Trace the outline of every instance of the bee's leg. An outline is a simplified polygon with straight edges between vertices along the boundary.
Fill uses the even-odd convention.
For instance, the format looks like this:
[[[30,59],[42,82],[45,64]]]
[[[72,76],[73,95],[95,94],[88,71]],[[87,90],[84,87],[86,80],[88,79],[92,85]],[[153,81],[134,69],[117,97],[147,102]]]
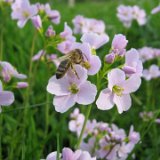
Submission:
[[[80,79],[73,65],[74,64],[71,64],[71,68],[75,75],[76,75],[78,79]]]

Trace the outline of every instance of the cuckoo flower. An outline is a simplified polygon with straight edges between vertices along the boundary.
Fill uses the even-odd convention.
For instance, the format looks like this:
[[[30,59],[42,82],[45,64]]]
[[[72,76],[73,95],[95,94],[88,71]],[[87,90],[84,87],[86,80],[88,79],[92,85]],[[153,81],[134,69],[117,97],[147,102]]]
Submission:
[[[8,91],[3,91],[2,84],[0,80],[0,112],[2,112],[1,106],[7,106],[11,105],[14,101],[14,94],[12,92]]]
[[[132,9],[132,8],[133,7],[129,6],[120,5],[117,9],[117,13],[118,11],[117,16],[121,22],[122,22],[125,27],[129,28],[131,26],[133,18]]]
[[[125,64],[123,68],[123,71],[129,76],[135,74],[139,74],[137,75],[142,76],[143,67],[142,62],[140,59],[138,51],[136,49],[132,49],[128,51],[127,51],[125,55]]]
[[[18,21],[17,25],[21,28],[23,28],[29,19],[30,19],[38,13],[38,10],[36,5],[30,5],[29,1],[27,0],[16,0],[12,5],[12,15],[11,13],[12,19],[18,20]]]
[[[18,73],[16,69],[9,63],[4,61],[1,61],[0,64],[0,69],[1,67],[0,75],[4,78],[2,79],[6,82],[9,82],[13,76],[14,77],[20,79],[25,79],[28,77],[26,75]]]
[[[141,83],[141,80],[139,76],[135,74],[136,75],[133,75],[127,79],[125,74],[122,70],[118,69],[113,69],[108,75],[108,88],[102,90],[96,102],[98,108],[102,110],[106,110],[110,109],[116,104],[119,113],[121,113],[124,111],[127,111],[131,106],[131,100],[130,93],[132,93],[136,91],[139,87]]]
[[[97,49],[104,45],[105,44],[109,41],[109,38],[107,34],[102,34],[100,35],[96,33],[91,33],[93,32],[89,33],[85,33],[81,38],[81,41],[84,43],[89,43],[89,44],[93,49]]]
[[[64,77],[60,79],[56,79],[56,76],[51,77],[47,86],[47,91],[50,93],[55,95],[53,102],[54,107],[55,105],[55,110],[58,112],[64,113],[65,112],[70,108],[75,105],[76,101],[79,104],[87,105],[92,103],[94,102],[97,91],[96,86],[91,83],[88,81],[87,80],[87,70],[82,67],[79,65],[75,65],[75,69],[79,77],[79,80],[78,78],[73,72],[72,70],[68,71],[68,72]]]
[[[77,150],[74,152],[69,148],[63,148],[62,153],[61,157],[60,155],[60,160],[96,160],[96,158],[92,158],[88,152],[87,151]],[[50,153],[47,157],[46,160],[56,160],[56,157],[57,153],[55,152]]]
[[[82,51],[84,59],[85,62],[82,64],[84,68],[86,68],[88,72],[88,75],[94,75],[100,70],[101,66],[101,62],[99,57],[95,55],[92,54],[92,50],[89,44],[85,43],[75,43],[72,45],[72,49],[80,49]]]

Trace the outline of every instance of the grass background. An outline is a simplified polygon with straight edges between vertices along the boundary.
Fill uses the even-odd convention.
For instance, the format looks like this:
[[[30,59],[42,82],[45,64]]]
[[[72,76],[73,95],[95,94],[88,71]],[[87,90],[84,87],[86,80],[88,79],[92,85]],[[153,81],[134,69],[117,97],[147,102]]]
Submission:
[[[34,64],[33,65],[33,72],[29,81],[31,81],[30,88],[25,90],[15,90],[16,102],[9,108],[2,107],[4,112],[0,115],[0,160],[38,160],[41,158],[45,158],[47,154],[56,149],[56,138],[57,132],[60,136],[60,144],[61,148],[65,146],[73,147],[77,141],[76,135],[70,133],[68,129],[69,114],[73,111],[74,107],[67,112],[63,114],[55,112],[52,102],[53,97],[46,92],[46,87],[49,77],[54,74],[54,70],[48,70],[48,66],[44,63]],[[106,31],[112,40],[114,34],[121,33],[126,34],[128,41],[129,39],[128,49],[132,48],[139,48],[145,46],[150,46],[160,48],[160,14],[150,15],[151,9],[158,5],[158,0],[100,0],[95,1],[91,0],[85,1],[78,1],[74,8],[69,8],[66,1],[60,0],[50,1],[52,8],[59,10],[61,14],[61,23],[55,27],[56,31],[59,32],[63,30],[64,22],[68,22],[69,25],[72,26],[71,20],[78,14],[80,14],[90,18],[102,19],[106,25]],[[107,111],[100,111],[93,105],[90,119],[94,118],[98,121],[103,121],[116,124],[120,127],[125,129],[128,134],[130,125],[134,125],[136,131],[140,132],[143,141],[135,147],[136,160],[160,160],[160,126],[152,121],[148,122],[143,122],[139,117],[139,112],[154,110],[158,116],[160,109],[160,96],[159,92],[160,86],[160,79],[156,79],[149,82],[144,81],[138,92],[134,95],[132,108],[129,111],[120,115],[117,113],[116,106],[114,109]],[[19,71],[28,75],[30,66],[30,57],[31,53],[36,54],[44,46],[40,37],[35,35],[34,29],[30,22],[22,29],[18,28],[15,21],[11,20],[10,14],[11,12],[9,7],[5,6],[0,11],[0,53],[3,54],[3,60],[11,62]],[[132,5],[137,4],[147,12],[148,18],[148,24],[140,28],[135,21],[130,29],[126,30],[119,21],[116,16],[116,9],[119,4]],[[111,42],[109,42],[103,49],[99,49],[97,53],[102,59],[109,50]],[[156,63],[160,65],[160,61],[155,60],[144,65],[147,67],[152,63]],[[79,107],[84,114],[87,108],[79,105],[75,105]],[[35,44],[32,43],[34,36],[36,39]],[[41,0],[42,4],[48,1]],[[30,1],[33,3],[38,1]],[[132,159],[131,157],[127,159]]]

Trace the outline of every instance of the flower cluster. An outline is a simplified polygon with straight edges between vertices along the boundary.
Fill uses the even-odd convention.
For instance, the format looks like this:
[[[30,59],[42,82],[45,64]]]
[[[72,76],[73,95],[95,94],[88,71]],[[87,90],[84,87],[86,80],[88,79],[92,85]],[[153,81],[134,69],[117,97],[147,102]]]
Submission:
[[[124,26],[128,28],[131,27],[133,19],[134,20],[136,20],[141,27],[142,25],[146,24],[146,12],[142,9],[139,8],[139,6],[130,6],[120,5],[119,7],[118,5],[117,12],[117,16],[121,22],[122,22]]]
[[[72,20],[74,27],[74,29],[73,30],[75,34],[82,34],[91,32],[93,33],[104,34],[105,32],[105,24],[102,20],[98,20],[90,18],[87,18],[80,15],[78,15]]]
[[[138,51],[136,49],[132,49],[128,51],[127,52],[125,48],[128,42],[124,36],[120,34],[117,35],[116,34],[112,42],[111,53],[109,53],[106,57],[106,61],[109,63],[113,63],[116,57],[121,57],[125,56],[125,63],[122,68],[122,70],[118,68],[112,69],[108,74],[108,87],[102,90],[96,102],[98,108],[102,110],[106,110],[110,109],[116,104],[119,113],[123,113],[121,112],[126,111],[131,107],[131,100],[130,93],[134,92],[140,87],[143,68],[141,60],[140,60]]]
[[[42,26],[42,21],[40,15],[41,15],[52,22],[52,23],[57,24],[60,22],[60,15],[58,11],[56,10],[52,10],[49,4],[45,4],[45,5],[39,3],[35,4],[30,4],[29,0],[14,0],[16,1],[11,4],[12,12],[11,16],[13,18],[11,19],[18,20],[17,24],[19,26],[17,27],[23,28],[27,22],[28,20],[32,20],[33,24],[34,25],[36,29],[40,30]]]
[[[135,132],[133,126],[131,126],[128,137],[124,130],[119,128],[114,124],[108,125],[110,124],[102,122],[98,122],[95,120],[89,120],[88,119],[86,128],[84,133],[83,140],[81,144],[81,149],[84,150],[88,151],[91,155],[98,157],[97,158],[110,160],[117,159],[127,159],[128,155],[133,149],[135,145],[139,142],[140,138],[139,132]],[[79,113],[79,109],[76,109],[71,115],[71,120],[69,124],[69,128],[71,132],[75,132],[79,137],[79,129],[81,125],[84,122],[80,122],[79,119],[84,114]]]
[[[96,159],[94,156],[93,159],[87,151],[77,150],[74,152],[69,148],[63,148],[62,153],[61,155],[60,153],[59,160],[96,160]],[[53,152],[51,153],[47,156],[46,160],[57,160],[57,152]]]

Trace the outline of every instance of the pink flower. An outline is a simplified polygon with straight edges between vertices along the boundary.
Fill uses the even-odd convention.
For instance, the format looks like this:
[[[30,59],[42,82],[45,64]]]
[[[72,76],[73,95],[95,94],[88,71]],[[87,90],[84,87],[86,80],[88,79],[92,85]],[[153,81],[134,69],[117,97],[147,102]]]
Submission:
[[[127,46],[128,41],[125,36],[121,34],[118,34],[114,36],[112,43],[112,52],[113,52],[118,55],[124,55],[126,46]]]
[[[122,22],[125,27],[129,28],[131,26],[133,18],[132,12],[132,8],[133,7],[129,6],[120,5],[117,9],[117,13],[118,11],[117,16],[121,22]]]
[[[152,9],[151,13],[154,14],[158,13],[159,11],[160,13],[160,5]]]
[[[88,43],[93,49],[97,49],[104,45],[105,44],[109,41],[109,38],[107,34],[101,34],[101,35],[94,33],[90,32],[92,33],[86,33],[81,37],[81,41],[84,43]]]
[[[3,91],[2,84],[0,80],[0,112],[2,112],[1,106],[7,106],[11,105],[14,101],[14,94],[12,92],[8,91]]]
[[[53,102],[54,107],[55,105],[55,110],[58,112],[64,113],[65,112],[70,108],[75,105],[76,101],[79,104],[87,105],[92,103],[94,102],[97,91],[96,86],[92,84],[88,81],[86,81],[87,79],[87,72],[84,68],[79,65],[75,65],[75,69],[80,79],[78,79],[76,75],[72,72],[74,71],[68,71],[68,74],[66,75],[62,78],[58,80],[57,78],[56,80],[56,76],[51,77],[47,86],[47,91],[50,93],[55,95]]]
[[[137,75],[142,76],[143,67],[142,62],[140,59],[138,51],[136,49],[132,49],[128,51],[127,51],[125,55],[125,64],[123,68],[123,70],[126,74],[130,76],[130,75],[135,74],[139,74]]]
[[[83,67],[87,69],[88,73],[88,75],[94,75],[100,70],[101,66],[101,61],[99,57],[95,55],[92,54],[92,51],[90,45],[86,43],[74,43],[72,47],[72,50],[76,49],[80,49],[82,51],[85,63],[84,61],[83,66]]]
[[[12,15],[11,13],[12,19],[18,20],[18,21],[17,25],[21,28],[23,28],[29,19],[30,19],[38,13],[38,9],[37,9],[36,5],[30,5],[29,1],[27,0],[16,0],[12,5]]]
[[[3,78],[3,79],[5,82],[9,82],[13,76],[14,77],[20,79],[25,79],[28,77],[26,75],[18,73],[16,69],[9,63],[4,61],[1,61],[0,64],[1,69],[0,74]]]
[[[130,93],[132,93],[136,91],[139,87],[141,83],[141,80],[139,76],[137,75],[136,74],[127,79],[125,74],[122,70],[118,69],[113,69],[108,75],[108,88],[102,90],[96,102],[98,108],[102,110],[106,110],[110,109],[116,104],[119,113],[121,113],[124,111],[127,111],[131,106],[131,100]]]

